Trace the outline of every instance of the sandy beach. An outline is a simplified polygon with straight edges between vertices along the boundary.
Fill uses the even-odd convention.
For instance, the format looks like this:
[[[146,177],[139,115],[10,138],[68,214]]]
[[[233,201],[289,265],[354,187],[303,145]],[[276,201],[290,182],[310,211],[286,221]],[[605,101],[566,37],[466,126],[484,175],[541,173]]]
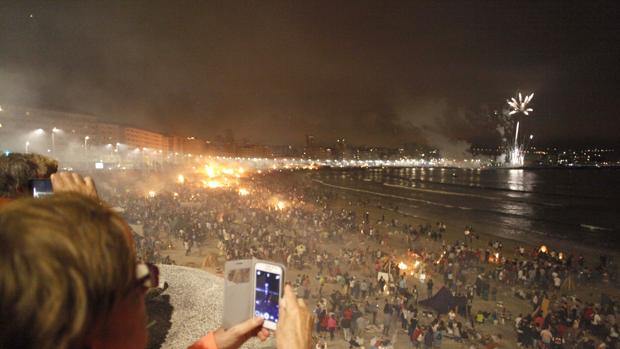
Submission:
[[[408,224],[415,226],[422,224],[442,222],[448,226],[442,240],[451,242],[464,239],[463,231],[468,222],[460,221],[446,221],[439,217],[421,217],[404,213],[396,209],[397,204],[388,197],[379,197],[349,190],[345,190],[313,179],[311,174],[296,173],[289,175],[281,176],[280,180],[293,187],[314,186],[319,190],[331,194],[327,209],[344,209],[354,211],[359,218],[368,213],[371,221],[385,221],[385,225],[377,224],[377,229],[382,231],[384,238],[382,242],[370,240],[346,239],[336,242],[326,242],[323,248],[336,255],[344,248],[370,248],[384,250],[395,256],[406,255],[407,249],[404,235],[400,233],[391,234],[393,229],[386,223],[394,221],[397,225]],[[174,249],[162,251],[166,256],[170,256],[177,264],[204,269],[217,275],[221,275],[223,260],[215,243],[210,242],[195,249],[186,257],[181,241],[175,241]],[[512,320],[520,313],[526,314],[534,310],[528,302],[514,296],[516,288],[493,280],[491,284],[497,291],[496,300],[484,300],[477,298],[473,304],[473,312],[480,310],[492,313],[503,307]],[[515,258],[518,247],[521,246],[528,250],[537,249],[539,245],[520,241],[498,238],[486,230],[484,226],[476,226],[475,231],[479,238],[473,240],[471,248],[487,249],[490,240],[501,240],[503,244],[503,254],[505,258]],[[514,322],[506,318],[497,322],[476,325],[476,329],[482,336],[494,336],[501,339],[502,347],[513,348],[517,347]],[[598,303],[603,292],[615,297],[619,295],[617,289],[611,283],[600,283],[593,287],[585,288],[581,287],[568,291],[552,291],[550,297],[574,296],[586,302]],[[308,304],[312,310],[318,300],[317,289],[318,285],[314,277],[319,272],[312,263],[308,263],[302,270],[290,267],[287,274],[288,281],[293,282],[298,275],[310,275],[312,294]],[[586,246],[575,246],[565,242],[549,240],[548,248],[575,254],[583,254],[588,261],[596,261],[600,253]],[[441,251],[443,241],[433,241],[424,237],[415,241],[415,247],[432,251]],[[482,348],[483,344],[479,341],[473,340],[468,343],[459,343],[449,340],[444,340],[441,348]],[[373,279],[377,274],[370,268],[359,266],[346,271],[359,278]],[[406,332],[400,330],[395,332],[396,348],[411,348]],[[425,298],[425,285],[416,278],[411,277],[406,279],[409,287],[416,285]],[[333,341],[327,341],[330,348],[348,348],[348,344],[339,336]],[[439,274],[430,268],[426,271],[435,281],[437,290],[443,285]],[[468,283],[473,283],[478,273],[469,269],[466,273]],[[482,264],[479,272],[487,272],[497,267],[493,264]],[[339,288],[336,284],[328,284],[323,291],[325,295]],[[216,263],[205,265],[205,257],[219,255]],[[378,333],[370,329],[364,336],[366,342]],[[379,301],[386,299],[384,295],[379,297]],[[422,319],[422,322],[428,322],[432,319]],[[467,322],[463,317],[460,321]]]

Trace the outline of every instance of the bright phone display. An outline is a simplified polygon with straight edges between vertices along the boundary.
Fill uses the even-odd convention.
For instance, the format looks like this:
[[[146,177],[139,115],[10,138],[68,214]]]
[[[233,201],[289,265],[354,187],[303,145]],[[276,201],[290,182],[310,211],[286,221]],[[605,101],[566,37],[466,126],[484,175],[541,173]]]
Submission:
[[[278,321],[280,296],[282,285],[282,269],[278,266],[261,263],[257,263],[255,270],[255,283],[254,312],[255,316],[261,317],[265,318],[264,327],[270,329],[275,330]]]
[[[33,179],[29,181],[30,191],[31,189],[32,197],[39,198],[44,196],[53,194],[52,184],[50,179]]]

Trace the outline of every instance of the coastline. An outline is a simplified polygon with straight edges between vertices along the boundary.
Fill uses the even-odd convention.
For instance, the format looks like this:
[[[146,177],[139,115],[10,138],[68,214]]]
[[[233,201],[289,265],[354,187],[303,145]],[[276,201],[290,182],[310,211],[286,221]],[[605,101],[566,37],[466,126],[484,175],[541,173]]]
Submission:
[[[591,260],[596,259],[603,253],[619,258],[620,254],[618,250],[608,246],[590,246],[567,238],[563,239],[558,237],[541,235],[540,237],[526,235],[524,234],[511,237],[494,233],[488,228],[481,226],[476,228],[475,232],[480,236],[480,241],[499,240],[504,241],[505,251],[511,255],[518,246],[525,246],[531,249],[546,245],[555,250],[572,252],[574,254],[582,254],[587,258]],[[407,223],[417,225],[426,223],[431,224],[440,221],[447,223],[449,227],[446,236],[451,240],[463,239],[462,231],[457,230],[469,224],[469,222],[455,222],[446,221],[444,217],[437,216],[431,217],[416,215],[401,210],[397,211],[393,210],[394,202],[386,202],[379,207],[374,207],[375,209],[388,211],[396,218],[400,221],[407,220]],[[330,189],[349,196],[366,196],[372,198],[381,198],[378,200],[394,200],[416,202],[425,200],[404,197],[387,193],[381,193],[369,190],[334,184],[314,178],[310,180],[315,185]],[[350,205],[342,205],[345,203],[340,203],[339,207],[344,208],[351,209]],[[487,247],[483,243],[480,247]]]

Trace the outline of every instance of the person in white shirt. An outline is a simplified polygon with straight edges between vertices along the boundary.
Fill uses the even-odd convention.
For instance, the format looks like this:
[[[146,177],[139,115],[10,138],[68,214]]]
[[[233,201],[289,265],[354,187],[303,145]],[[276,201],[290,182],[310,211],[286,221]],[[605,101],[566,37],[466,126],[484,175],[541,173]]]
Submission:
[[[556,289],[560,289],[561,285],[561,280],[559,276],[557,275],[556,275],[553,280],[554,282],[554,286]]]

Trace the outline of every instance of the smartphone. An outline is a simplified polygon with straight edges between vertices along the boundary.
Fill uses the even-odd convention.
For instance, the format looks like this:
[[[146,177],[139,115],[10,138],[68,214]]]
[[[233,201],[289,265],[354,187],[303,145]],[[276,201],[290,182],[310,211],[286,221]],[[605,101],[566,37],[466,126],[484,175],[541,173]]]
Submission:
[[[279,303],[283,287],[283,270],[281,266],[259,262],[255,264],[255,281],[254,304],[254,315],[265,319],[263,327],[272,330],[276,330],[279,313]]]
[[[49,195],[53,194],[52,184],[50,179],[30,179],[29,182],[30,191],[33,198],[40,198]]]

